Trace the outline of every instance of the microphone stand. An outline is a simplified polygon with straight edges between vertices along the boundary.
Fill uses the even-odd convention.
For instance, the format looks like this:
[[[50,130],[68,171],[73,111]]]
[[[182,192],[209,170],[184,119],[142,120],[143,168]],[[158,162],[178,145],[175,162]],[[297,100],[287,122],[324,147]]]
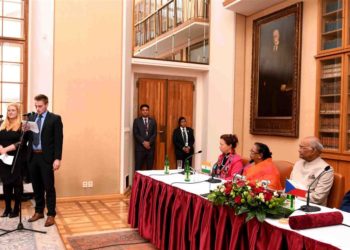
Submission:
[[[186,165],[186,161],[194,156],[194,155],[202,153],[202,150],[201,150],[197,152],[196,152],[189,156],[185,158],[184,162]],[[191,166],[190,169],[190,174],[192,174],[192,176],[195,172],[195,171]],[[178,173],[181,174],[185,175],[183,174],[185,174],[185,170],[182,171]]]
[[[4,233],[0,234],[0,237],[9,233],[13,233],[12,232],[25,230],[26,231],[41,233],[46,234],[46,232],[27,228],[24,227],[22,221],[22,202],[20,197],[19,209],[19,222],[16,228],[12,230],[8,230],[0,229],[2,231],[4,231]],[[12,175],[14,172],[18,158],[22,146],[24,135],[25,135],[25,131],[23,130],[21,133],[21,135],[19,143],[15,157],[13,161],[11,172]],[[19,174],[20,181],[22,185],[23,186],[23,182],[22,171],[20,171],[20,176]],[[23,193],[23,187],[22,188],[20,194],[19,193],[20,196],[21,197]],[[28,119],[27,119],[25,124],[24,127],[26,127],[28,123]]]
[[[219,183],[223,182],[219,179],[214,179],[215,173],[215,171],[217,167],[216,163],[215,166],[214,164],[215,168],[213,167],[212,173],[211,174],[211,178],[208,179],[207,182],[212,183]]]
[[[317,180],[325,173],[331,168],[328,166],[327,166],[320,175],[316,178],[315,179],[309,186],[308,190],[307,195],[306,205],[301,206],[300,209],[301,211],[308,212],[316,212],[321,210],[321,208],[317,206],[312,206],[308,203],[310,203],[310,191],[311,187],[315,182]]]

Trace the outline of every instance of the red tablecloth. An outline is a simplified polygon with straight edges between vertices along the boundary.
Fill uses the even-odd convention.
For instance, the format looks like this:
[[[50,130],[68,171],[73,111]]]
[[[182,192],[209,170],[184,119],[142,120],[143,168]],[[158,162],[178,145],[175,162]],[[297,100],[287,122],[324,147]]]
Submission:
[[[318,249],[337,249],[336,247],[305,237],[297,233],[279,228],[271,225],[265,222],[261,223],[254,219],[247,223],[244,223],[244,216],[235,216],[233,210],[225,206],[215,206],[205,199],[197,195],[192,194],[177,188],[143,175],[136,173],[134,177],[130,201],[129,214],[128,221],[133,228],[138,228],[141,236],[154,244],[157,248],[164,249],[206,249],[210,250],[215,249],[221,250],[226,249]]]

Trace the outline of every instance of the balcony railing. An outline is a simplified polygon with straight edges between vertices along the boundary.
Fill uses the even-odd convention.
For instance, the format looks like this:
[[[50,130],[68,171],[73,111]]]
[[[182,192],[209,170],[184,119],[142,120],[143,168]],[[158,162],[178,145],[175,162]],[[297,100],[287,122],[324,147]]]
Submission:
[[[183,24],[192,21],[209,23],[209,0],[169,0],[171,1],[163,0],[134,0],[134,52],[137,51],[146,44],[152,41],[166,33],[173,30]],[[204,32],[203,41],[208,39],[208,33]],[[206,28],[202,30],[209,30]]]

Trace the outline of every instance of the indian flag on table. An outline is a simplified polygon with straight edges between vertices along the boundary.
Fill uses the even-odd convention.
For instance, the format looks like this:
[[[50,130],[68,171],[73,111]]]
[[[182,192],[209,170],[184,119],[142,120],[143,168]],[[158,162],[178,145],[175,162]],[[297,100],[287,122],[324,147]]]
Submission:
[[[201,172],[204,174],[210,174],[211,172],[212,166],[211,168],[211,163],[209,162],[202,162],[201,168]]]
[[[286,179],[285,192],[285,193],[294,195],[295,196],[301,197],[305,197],[307,192],[307,189],[298,183],[289,179]]]

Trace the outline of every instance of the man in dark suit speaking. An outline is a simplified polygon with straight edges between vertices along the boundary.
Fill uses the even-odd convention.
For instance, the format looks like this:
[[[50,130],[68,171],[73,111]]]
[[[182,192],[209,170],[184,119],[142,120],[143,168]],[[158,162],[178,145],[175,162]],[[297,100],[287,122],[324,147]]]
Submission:
[[[154,158],[155,146],[157,131],[157,124],[155,120],[149,116],[149,107],[146,103],[140,106],[141,116],[135,119],[133,125],[133,133],[135,141],[135,170],[141,170],[143,165],[146,164],[147,169],[152,169],[153,165]]]
[[[180,160],[182,161],[182,165],[184,168],[185,160],[185,159],[194,153],[194,148],[193,146],[195,141],[194,137],[193,130],[192,128],[186,126],[186,121],[185,117],[180,117],[178,121],[178,123],[179,127],[174,130],[173,135],[173,141],[175,148],[175,149],[176,160]],[[190,158],[189,161],[189,165],[192,166],[192,158]]]
[[[60,116],[48,111],[48,97],[42,94],[35,96],[35,106],[37,113],[29,117],[29,120],[37,123],[39,129],[39,133],[35,133],[30,131],[27,132],[28,148],[28,157],[29,169],[32,179],[32,184],[34,192],[35,203],[35,214],[27,222],[33,222],[45,217],[44,216],[45,200],[46,197],[47,215],[47,219],[45,223],[45,227],[51,226],[55,223],[54,218],[56,214],[56,193],[54,185],[54,172],[60,168],[62,154],[63,136],[63,125]]]

